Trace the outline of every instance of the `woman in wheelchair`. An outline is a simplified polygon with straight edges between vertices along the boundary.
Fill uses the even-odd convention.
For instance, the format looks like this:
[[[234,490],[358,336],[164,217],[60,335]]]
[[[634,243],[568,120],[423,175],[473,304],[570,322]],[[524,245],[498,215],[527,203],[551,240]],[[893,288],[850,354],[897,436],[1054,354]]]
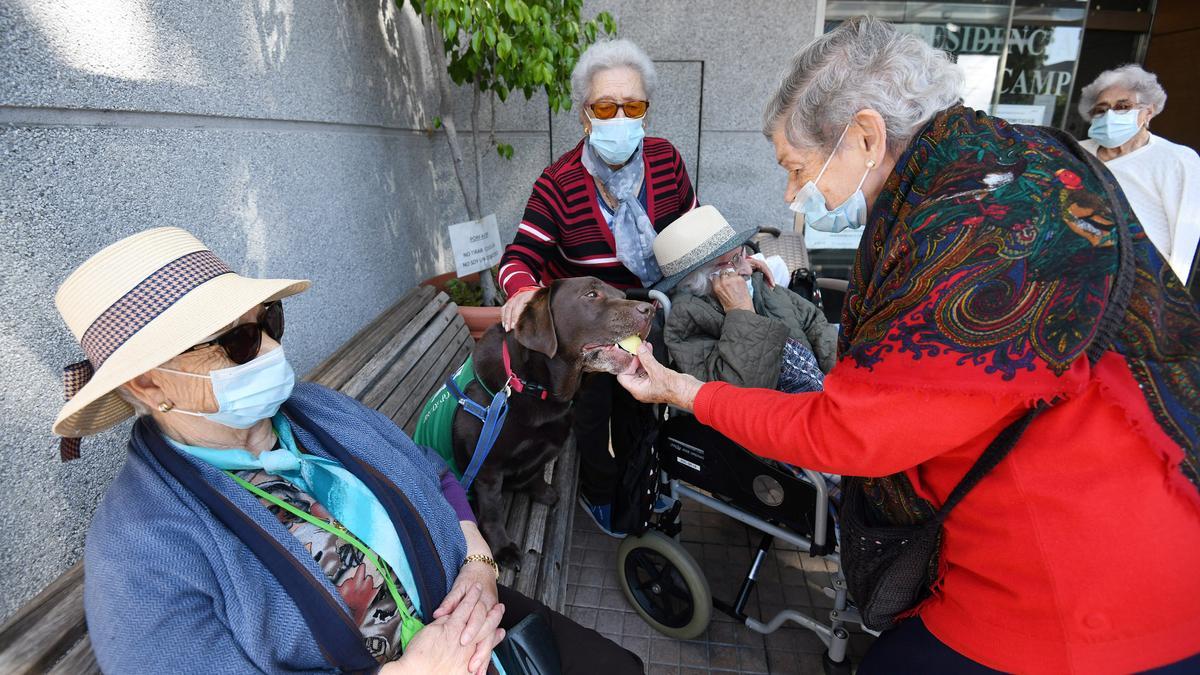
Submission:
[[[670,272],[654,288],[671,295],[671,309],[662,335],[672,361],[679,370],[706,381],[722,381],[745,387],[769,388],[788,393],[821,391],[824,377],[835,361],[837,333],[820,308],[789,289],[775,284],[766,263],[752,256],[748,243],[758,228],[735,231],[714,206],[702,206],[680,217],[655,238],[652,249],[661,268]],[[832,496],[839,494],[840,476],[823,474]],[[779,463],[787,473],[808,481],[801,468]]]
[[[960,105],[964,75],[943,53],[877,19],[857,18],[816,39],[798,54],[766,109],[763,128],[788,176],[786,198],[816,230],[865,226],[844,309],[838,361],[819,392],[791,394],[712,381],[661,366],[644,344],[639,352],[641,371],[618,379],[637,399],[693,410],[698,420],[759,455],[821,471],[858,476],[844,500],[860,494],[873,527],[928,523],[983,454],[1000,458],[942,521],[939,558],[926,593],[869,650],[858,672],[1196,672],[1200,667],[1200,461],[1200,313],[1141,229],[1112,178],[1069,137],[1048,128],[1017,126]]]

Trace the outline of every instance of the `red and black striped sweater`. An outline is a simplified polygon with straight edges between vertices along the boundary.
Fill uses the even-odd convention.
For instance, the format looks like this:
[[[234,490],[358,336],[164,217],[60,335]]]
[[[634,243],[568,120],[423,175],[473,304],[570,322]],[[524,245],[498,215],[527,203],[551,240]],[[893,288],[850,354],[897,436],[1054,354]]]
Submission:
[[[595,182],[581,162],[584,140],[545,169],[536,181],[514,240],[506,249],[500,262],[499,281],[509,296],[522,287],[547,283],[553,279],[592,275],[620,289],[642,286],[639,279],[616,259],[613,235],[602,213]],[[661,231],[678,217],[696,206],[697,199],[683,161],[677,150],[666,139],[646,137],[644,143],[646,210],[656,231]]]

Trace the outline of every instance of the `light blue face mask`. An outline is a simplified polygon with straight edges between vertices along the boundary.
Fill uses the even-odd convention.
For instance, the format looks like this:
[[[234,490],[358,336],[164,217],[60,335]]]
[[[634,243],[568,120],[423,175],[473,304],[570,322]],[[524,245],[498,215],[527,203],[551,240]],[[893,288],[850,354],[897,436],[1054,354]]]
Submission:
[[[839,232],[849,228],[862,228],[866,222],[867,206],[862,187],[867,176],[874,166],[873,162],[869,163],[854,193],[842,203],[831,210],[827,208],[827,201],[816,184],[821,178],[837,151],[849,128],[849,123],[839,138],[837,143],[815,179],[807,182],[797,194],[789,206],[791,210],[804,216],[806,227],[825,232]]]
[[[206,418],[232,428],[245,429],[264,419],[274,416],[282,404],[290,397],[295,381],[294,371],[288,362],[280,346],[244,364],[212,371],[207,375],[203,375],[164,368],[156,368],[166,372],[210,379],[219,410],[213,413],[201,413],[174,408],[170,411]]]
[[[591,122],[591,130],[589,136],[589,142],[595,151],[605,163],[615,166],[624,164],[641,144],[645,134],[642,118],[615,117],[607,120],[589,118]]]
[[[1089,137],[1105,148],[1115,148],[1124,144],[1134,137],[1140,130],[1141,126],[1138,122],[1140,108],[1135,108],[1125,111],[1109,110],[1103,114],[1094,118],[1089,129]]]

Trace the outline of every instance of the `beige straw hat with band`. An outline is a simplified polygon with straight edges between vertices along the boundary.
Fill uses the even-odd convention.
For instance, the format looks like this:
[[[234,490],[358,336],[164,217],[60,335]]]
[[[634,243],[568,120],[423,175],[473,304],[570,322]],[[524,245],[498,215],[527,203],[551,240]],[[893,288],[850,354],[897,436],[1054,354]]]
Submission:
[[[90,257],[63,282],[55,297],[57,308],[88,359],[64,368],[65,404],[54,421],[53,432],[62,437],[61,451],[64,461],[79,457],[79,437],[95,434],[133,415],[133,408],[116,394],[117,387],[169,360],[226,327],[256,305],[300,293],[309,287],[310,281],[286,279],[254,279],[238,275],[192,234],[179,228],[166,227],[147,230],[118,241]]]

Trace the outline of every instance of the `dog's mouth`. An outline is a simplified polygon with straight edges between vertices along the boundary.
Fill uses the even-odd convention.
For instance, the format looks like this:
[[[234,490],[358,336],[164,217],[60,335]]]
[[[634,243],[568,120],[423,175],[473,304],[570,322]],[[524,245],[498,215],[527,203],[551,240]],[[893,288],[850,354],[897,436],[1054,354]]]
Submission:
[[[619,374],[634,373],[637,369],[639,364],[635,354],[640,343],[647,337],[651,329],[652,318],[647,318],[638,329],[603,342],[586,343],[581,349],[586,369]]]

